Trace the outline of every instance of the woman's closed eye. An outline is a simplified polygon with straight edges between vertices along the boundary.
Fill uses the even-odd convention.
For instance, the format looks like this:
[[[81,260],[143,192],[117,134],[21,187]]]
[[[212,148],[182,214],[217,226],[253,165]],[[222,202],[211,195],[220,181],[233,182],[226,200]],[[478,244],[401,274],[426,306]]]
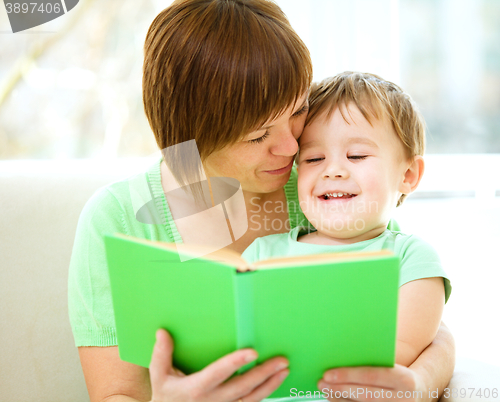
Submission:
[[[248,143],[255,144],[257,144],[263,142],[270,134],[268,129],[263,136],[250,140],[248,140]],[[307,112],[309,109],[308,105],[304,105],[301,109],[295,112],[292,116],[293,117],[297,117]]]
[[[252,144],[256,143],[260,143],[266,139],[269,135],[269,131],[267,130],[263,136],[250,140],[247,141]]]
[[[295,112],[292,116],[292,117],[296,117],[299,116],[308,111],[309,108],[308,105],[304,105],[301,109]]]

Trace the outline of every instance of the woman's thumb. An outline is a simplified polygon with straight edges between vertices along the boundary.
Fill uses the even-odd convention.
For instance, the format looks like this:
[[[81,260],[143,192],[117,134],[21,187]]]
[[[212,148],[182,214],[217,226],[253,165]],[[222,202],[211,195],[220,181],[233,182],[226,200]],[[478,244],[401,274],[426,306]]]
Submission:
[[[156,342],[153,350],[151,362],[149,367],[151,382],[163,381],[167,375],[171,372],[172,368],[173,341],[169,333],[163,329],[159,329],[156,333]]]

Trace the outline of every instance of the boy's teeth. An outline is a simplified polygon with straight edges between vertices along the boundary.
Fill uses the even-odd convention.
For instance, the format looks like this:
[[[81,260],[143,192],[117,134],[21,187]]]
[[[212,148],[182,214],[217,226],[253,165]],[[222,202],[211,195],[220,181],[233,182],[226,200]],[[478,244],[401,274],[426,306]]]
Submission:
[[[337,192],[339,193],[326,193],[325,196],[327,198],[337,198],[345,196],[352,196],[351,194],[347,193],[343,193]]]

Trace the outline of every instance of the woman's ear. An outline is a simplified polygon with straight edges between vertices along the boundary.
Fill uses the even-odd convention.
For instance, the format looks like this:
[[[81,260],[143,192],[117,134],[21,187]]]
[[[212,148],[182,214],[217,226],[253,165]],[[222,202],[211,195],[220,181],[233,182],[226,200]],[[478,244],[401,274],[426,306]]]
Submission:
[[[406,170],[404,174],[403,181],[401,182],[399,191],[403,194],[409,194],[415,190],[418,186],[423,175],[425,166],[423,157],[417,154],[409,165]]]

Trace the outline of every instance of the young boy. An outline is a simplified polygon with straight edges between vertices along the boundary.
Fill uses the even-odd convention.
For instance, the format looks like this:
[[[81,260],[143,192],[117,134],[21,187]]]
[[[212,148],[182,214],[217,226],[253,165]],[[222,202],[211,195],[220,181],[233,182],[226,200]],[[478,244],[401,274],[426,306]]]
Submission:
[[[298,156],[298,190],[301,209],[316,231],[298,227],[285,234],[276,234],[256,239],[242,255],[249,262],[276,257],[332,252],[391,249],[401,258],[396,363],[409,366],[435,337],[440,323],[444,304],[449,297],[451,286],[441,266],[438,256],[432,247],[415,236],[387,229],[394,208],[402,203],[405,197],[417,188],[424,170],[423,158],[425,133],[423,120],[410,97],[396,85],[371,74],[345,72],[313,86],[309,99],[310,109],[305,128],[300,140],[300,150]]]

